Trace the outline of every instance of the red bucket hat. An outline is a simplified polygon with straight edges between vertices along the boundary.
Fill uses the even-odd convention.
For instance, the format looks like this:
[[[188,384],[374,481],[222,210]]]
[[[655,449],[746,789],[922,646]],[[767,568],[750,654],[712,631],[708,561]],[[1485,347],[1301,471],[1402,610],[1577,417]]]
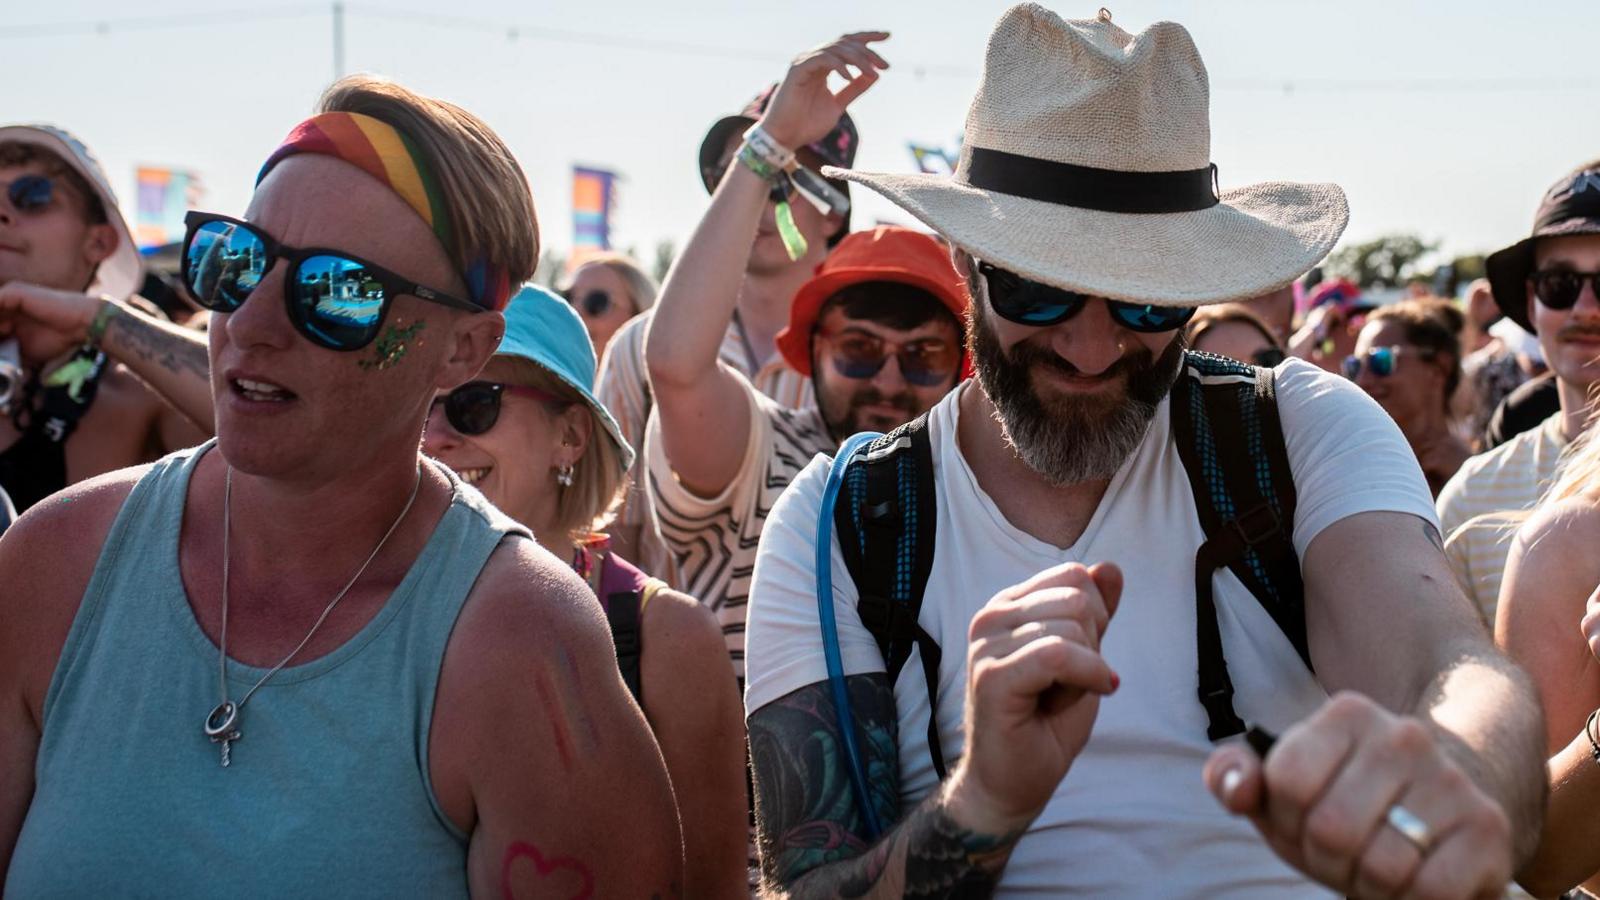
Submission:
[[[851,285],[876,281],[898,282],[922,289],[937,298],[964,326],[970,298],[964,278],[954,268],[947,245],[931,235],[901,226],[880,226],[869,231],[854,232],[845,237],[817,268],[814,276],[799,289],[792,303],[789,324],[776,338],[777,348],[788,365],[805,376],[812,373],[810,345],[812,334],[822,308],[831,297]],[[971,358],[963,361],[963,378],[971,374]]]

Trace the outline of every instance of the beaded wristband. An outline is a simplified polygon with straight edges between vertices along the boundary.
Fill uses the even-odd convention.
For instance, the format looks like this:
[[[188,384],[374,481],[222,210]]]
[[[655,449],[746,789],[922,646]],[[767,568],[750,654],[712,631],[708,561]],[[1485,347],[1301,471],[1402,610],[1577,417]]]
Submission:
[[[116,303],[108,298],[102,298],[102,304],[92,320],[86,331],[87,342],[97,347],[103,338],[112,318],[120,313],[120,309]]]

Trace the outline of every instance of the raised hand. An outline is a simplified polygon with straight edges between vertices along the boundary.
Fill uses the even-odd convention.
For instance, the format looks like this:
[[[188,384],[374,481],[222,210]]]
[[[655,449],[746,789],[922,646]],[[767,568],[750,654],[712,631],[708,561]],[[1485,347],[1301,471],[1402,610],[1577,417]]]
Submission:
[[[1512,874],[1512,843],[1508,815],[1443,752],[1434,733],[1420,719],[1392,714],[1361,694],[1342,693],[1283,735],[1262,762],[1248,747],[1233,743],[1216,749],[1206,766],[1205,782],[1228,811],[1249,816],[1266,841],[1281,858],[1323,884],[1353,897],[1501,898]]]
[[[877,81],[880,69],[887,69],[889,64],[868,45],[886,39],[889,33],[876,31],[850,34],[800,55],[792,63],[761,120],[761,126],[772,138],[789,149],[797,149],[825,137],[834,127],[849,105]],[[836,94],[828,85],[829,73],[838,73],[846,82]]]
[[[1073,562],[1044,571],[1028,581],[999,593],[974,618],[970,626],[965,716],[967,735],[965,754],[952,775],[948,794],[950,815],[989,834],[1005,834],[1026,826],[1042,809],[1090,737],[1100,698],[1113,692],[1120,681],[1099,653],[1100,642],[1121,598],[1122,575],[1114,565],[1100,564],[1091,568]]]

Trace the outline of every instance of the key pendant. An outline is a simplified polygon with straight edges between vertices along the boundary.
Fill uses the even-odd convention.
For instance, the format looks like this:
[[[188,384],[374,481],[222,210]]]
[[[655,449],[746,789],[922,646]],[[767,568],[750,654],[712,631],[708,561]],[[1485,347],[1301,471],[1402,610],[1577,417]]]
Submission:
[[[229,766],[231,761],[231,743],[241,739],[242,735],[238,728],[239,709],[232,701],[224,701],[212,710],[205,721],[204,732],[212,742],[221,744],[221,766],[225,768]]]

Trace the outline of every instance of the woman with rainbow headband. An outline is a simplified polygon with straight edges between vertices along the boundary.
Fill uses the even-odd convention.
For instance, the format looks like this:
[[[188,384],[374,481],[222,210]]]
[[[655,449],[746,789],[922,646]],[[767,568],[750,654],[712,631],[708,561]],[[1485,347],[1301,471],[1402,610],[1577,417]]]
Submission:
[[[528,183],[505,144],[471,113],[376,78],[343,79],[268,161],[243,218],[191,212],[183,254],[185,288],[213,313],[208,348],[217,440],[141,468],[121,470],[73,487],[21,517],[0,543],[0,858],[8,896],[668,896],[682,884],[681,848],[668,776],[646,722],[618,674],[603,613],[582,579],[447,469],[418,452],[433,395],[474,378],[500,343],[509,288],[531,276],[539,249]]]
[[[611,626],[621,674],[650,721],[671,775],[685,842],[684,897],[748,897],[742,706],[722,633],[711,611],[693,598],[669,589],[611,551],[603,530],[626,489],[633,452],[612,416],[593,394],[595,359],[584,321],[568,303],[541,287],[523,287],[506,309],[506,337],[478,379],[436,396],[425,434],[424,452],[444,463],[532,533],[544,548],[567,560],[600,600]]]

